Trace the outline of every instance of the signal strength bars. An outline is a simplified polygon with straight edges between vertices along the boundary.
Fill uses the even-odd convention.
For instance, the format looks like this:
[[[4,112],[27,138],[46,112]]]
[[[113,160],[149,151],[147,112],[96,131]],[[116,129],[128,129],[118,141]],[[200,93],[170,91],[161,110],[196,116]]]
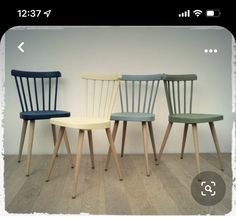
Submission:
[[[178,16],[181,17],[190,17],[190,10],[186,10],[188,11],[185,11],[179,14]]]

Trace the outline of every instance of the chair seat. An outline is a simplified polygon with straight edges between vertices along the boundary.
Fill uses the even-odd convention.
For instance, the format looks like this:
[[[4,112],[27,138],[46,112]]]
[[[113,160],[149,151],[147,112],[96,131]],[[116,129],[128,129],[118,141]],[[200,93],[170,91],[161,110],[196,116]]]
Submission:
[[[37,120],[46,119],[62,117],[68,117],[70,116],[70,112],[58,110],[54,111],[37,111],[21,112],[20,114],[20,118],[24,119],[25,120]]]
[[[170,122],[185,123],[193,124],[194,123],[205,123],[212,122],[216,121],[223,120],[223,115],[211,114],[199,114],[194,113],[190,114],[177,114],[171,115],[169,116],[169,120]]]
[[[144,113],[130,112],[126,113],[128,112],[122,112],[118,113],[113,113],[111,116],[111,120],[128,121],[139,121],[137,122],[144,121],[154,121],[155,119],[155,115],[151,113]]]
[[[96,129],[100,129],[109,128],[110,126],[110,120],[106,119],[98,118],[87,118],[73,117],[69,117],[67,118],[54,118],[50,120],[50,123],[53,124],[64,127],[80,129],[87,130]]]

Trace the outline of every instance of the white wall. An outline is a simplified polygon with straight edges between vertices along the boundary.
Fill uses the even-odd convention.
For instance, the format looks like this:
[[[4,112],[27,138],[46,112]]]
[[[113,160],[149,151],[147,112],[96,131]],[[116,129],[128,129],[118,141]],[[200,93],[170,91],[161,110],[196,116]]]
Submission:
[[[233,118],[231,102],[231,68],[232,34],[222,28],[216,28],[206,29],[186,27],[74,27],[50,29],[18,28],[7,31],[5,38],[6,42],[5,49],[6,62],[5,89],[4,134],[4,150],[6,154],[17,154],[19,143],[21,124],[19,117],[20,106],[13,77],[9,74],[11,69],[32,70],[58,70],[62,72],[63,76],[60,81],[60,89],[58,106],[62,109],[71,111],[72,115],[78,115],[79,100],[83,95],[80,73],[87,72],[100,72],[104,73],[117,72],[128,74],[149,74],[156,73],[179,74],[198,74],[198,80],[195,84],[193,109],[197,112],[214,113],[224,114],[224,120],[215,123],[222,151],[231,152],[231,135]],[[168,111],[162,82],[158,94],[158,104],[155,111],[156,119],[153,126],[158,150],[167,125]],[[38,121],[36,125],[33,152],[37,154],[51,154],[53,146],[50,127],[48,121]],[[143,153],[143,148],[141,136],[141,124],[131,123],[128,126],[125,152],[130,153]],[[200,152],[215,152],[208,124],[199,124]],[[180,152],[183,125],[175,124],[166,146],[166,152]],[[106,153],[108,145],[104,131],[94,131],[94,153]],[[75,154],[76,150],[77,131],[69,129],[68,132],[72,150]],[[191,129],[189,129],[186,152],[193,152],[193,147],[191,135]],[[204,54],[204,48],[218,48],[218,54]],[[117,133],[116,144],[117,150],[120,151],[121,137],[121,127]],[[24,40],[24,54],[17,49],[17,45]],[[89,152],[87,140],[85,140],[84,152]],[[119,98],[113,112],[119,111]],[[25,144],[24,153],[28,150]],[[151,145],[148,149],[151,153]],[[65,152],[63,146],[61,151]]]

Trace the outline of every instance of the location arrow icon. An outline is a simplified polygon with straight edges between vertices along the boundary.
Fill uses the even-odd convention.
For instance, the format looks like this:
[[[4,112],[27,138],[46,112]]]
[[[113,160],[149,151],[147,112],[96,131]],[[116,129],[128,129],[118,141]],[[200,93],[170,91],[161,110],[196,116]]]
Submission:
[[[24,51],[22,47],[24,44],[24,42],[22,42],[18,45],[18,49],[23,53],[24,53]]]

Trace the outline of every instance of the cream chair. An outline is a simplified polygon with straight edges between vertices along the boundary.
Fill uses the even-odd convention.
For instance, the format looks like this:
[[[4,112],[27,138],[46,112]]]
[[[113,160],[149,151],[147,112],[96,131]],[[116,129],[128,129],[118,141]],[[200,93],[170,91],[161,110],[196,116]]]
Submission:
[[[73,190],[73,194],[72,198],[76,198],[79,172],[81,156],[85,130],[86,132],[87,130],[89,143],[90,153],[92,168],[94,168],[94,157],[93,150],[92,129],[105,129],[108,140],[111,147],[112,153],[115,163],[118,174],[120,180],[122,180],[119,164],[110,128],[110,122],[111,112],[114,104],[118,89],[119,85],[119,80],[121,76],[117,74],[111,74],[107,75],[101,74],[82,74],[82,77],[85,81],[85,92],[84,103],[82,102],[79,103],[84,109],[81,117],[55,118],[49,122],[54,125],[60,126],[60,129],[52,157],[49,165],[48,176],[47,182],[49,180],[56,156],[60,146],[62,138],[65,132],[66,128],[71,128],[78,129],[79,131],[77,150],[75,171],[74,176]]]

